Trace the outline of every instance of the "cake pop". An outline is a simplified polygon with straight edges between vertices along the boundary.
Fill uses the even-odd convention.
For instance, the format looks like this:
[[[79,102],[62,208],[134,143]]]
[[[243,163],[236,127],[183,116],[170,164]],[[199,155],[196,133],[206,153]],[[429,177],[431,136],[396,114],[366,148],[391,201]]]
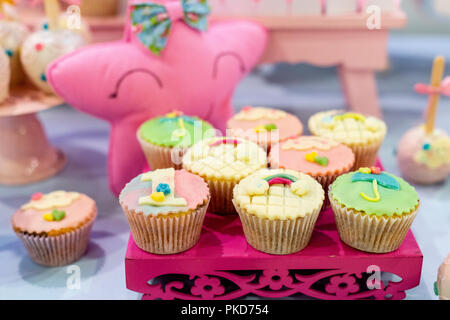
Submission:
[[[21,59],[25,72],[33,83],[39,88],[45,92],[50,93],[54,93],[47,81],[47,77],[46,73],[47,67],[52,61],[81,47],[86,43],[79,33],[66,29],[59,28],[59,20],[60,12],[57,0],[45,0],[45,7],[48,20],[48,29],[44,30],[40,30],[27,37],[22,46],[21,51]]]
[[[437,281],[435,284],[435,291],[436,295],[438,295],[440,300],[450,300],[450,253],[449,253],[446,258],[440,266],[438,270]]]
[[[5,54],[9,57],[10,75],[11,76],[10,85],[12,86],[20,84],[26,79],[20,61],[20,48],[28,33],[27,27],[7,14],[4,9],[6,5],[15,3],[11,0],[0,0],[0,47],[2,47]]]
[[[8,56],[4,52],[3,50],[0,50],[0,105],[9,95],[10,71],[10,64]]]
[[[421,184],[431,184],[440,182],[446,179],[450,173],[450,137],[442,130],[435,128],[435,121],[440,94],[450,96],[450,77],[446,78],[442,81],[444,71],[445,61],[443,57],[439,56],[434,61],[433,69],[431,79],[431,85],[419,84],[415,85],[415,90],[419,93],[429,95],[429,101],[426,114],[426,123],[410,129],[400,140],[397,151],[397,157],[399,168],[405,178],[410,181]]]

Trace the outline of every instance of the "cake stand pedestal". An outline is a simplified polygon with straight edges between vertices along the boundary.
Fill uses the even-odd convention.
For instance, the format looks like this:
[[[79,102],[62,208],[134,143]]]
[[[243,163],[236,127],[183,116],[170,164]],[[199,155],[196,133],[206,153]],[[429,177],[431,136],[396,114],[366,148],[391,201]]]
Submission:
[[[0,184],[17,185],[30,183],[42,180],[54,175],[62,169],[66,162],[66,157],[60,150],[56,149],[49,144],[46,135],[40,122],[36,116],[37,112],[48,109],[63,103],[61,98],[51,95],[46,94],[27,85],[10,90],[10,96],[7,101],[0,105]]]

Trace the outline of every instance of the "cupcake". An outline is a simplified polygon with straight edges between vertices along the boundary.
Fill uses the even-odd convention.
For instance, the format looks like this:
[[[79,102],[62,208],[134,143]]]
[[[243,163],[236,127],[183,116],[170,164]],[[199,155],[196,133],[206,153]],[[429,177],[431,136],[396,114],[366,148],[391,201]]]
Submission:
[[[267,168],[267,159],[266,152],[256,144],[245,139],[228,137],[215,137],[201,141],[189,149],[183,158],[183,168],[202,177],[208,183],[211,193],[211,202],[208,211],[215,213],[224,215],[237,213],[236,212],[232,202],[233,188],[242,179],[262,168]]]
[[[369,168],[362,167],[357,171],[339,176],[330,187],[329,196],[341,240],[349,246],[362,251],[374,253],[386,253],[398,249],[406,236],[417,213],[420,203],[417,193],[414,188],[402,179],[391,174],[382,171],[377,167]]]
[[[387,131],[385,123],[377,118],[356,113],[339,110],[333,110],[331,111],[321,112],[317,113],[310,118],[308,123],[311,133],[316,136],[331,138],[336,141],[346,145],[351,148],[355,156],[355,162],[353,168],[356,170],[361,167],[369,167],[375,165],[379,148],[380,148]]]
[[[256,249],[263,252],[273,254],[290,254],[300,251],[308,245],[324,200],[324,191],[320,184],[310,176],[293,170],[275,169],[262,169],[240,181],[233,191],[233,201],[242,223],[247,242]]]
[[[77,192],[56,191],[46,194],[37,193],[33,195],[31,200],[14,213],[11,220],[13,229],[16,234],[24,245],[31,259],[37,263],[46,266],[61,266],[69,264],[79,259],[85,252],[88,245],[91,229],[97,214],[97,210],[95,201],[83,194]]]
[[[323,187],[326,193],[329,186],[338,176],[351,170],[353,166],[355,157],[350,148],[331,139],[313,136],[303,136],[298,138],[290,139],[272,147],[269,157],[269,162],[272,168],[278,168],[294,170],[307,174],[315,178]]]
[[[10,69],[11,79],[10,83],[12,87],[13,86],[23,83],[26,78],[21,64],[20,57],[21,46],[25,39],[28,35],[28,30],[26,26],[20,22],[7,20],[3,19],[2,21],[0,18],[0,47],[2,47],[4,51],[10,59]]]
[[[248,106],[243,108],[240,112],[227,121],[227,135],[244,138],[256,143],[269,152],[272,145],[286,140],[292,137],[300,136],[303,131],[303,126],[300,120],[295,116],[286,112],[281,110],[259,107],[252,107]]]
[[[139,128],[137,132],[137,138],[146,157],[148,164],[152,170],[172,167],[178,169],[182,169],[182,158],[189,147],[205,138],[210,138],[216,136],[216,131],[208,122],[204,121],[197,117],[192,117],[184,115],[178,111],[174,111],[163,116],[157,117],[143,123]]]
[[[172,167],[148,172],[137,176],[126,185],[119,195],[119,201],[128,220],[133,238],[137,246],[147,252],[158,254],[173,254],[188,250],[198,242],[206,212],[210,199],[210,195],[208,187],[204,180],[200,177],[183,170],[176,170]]]

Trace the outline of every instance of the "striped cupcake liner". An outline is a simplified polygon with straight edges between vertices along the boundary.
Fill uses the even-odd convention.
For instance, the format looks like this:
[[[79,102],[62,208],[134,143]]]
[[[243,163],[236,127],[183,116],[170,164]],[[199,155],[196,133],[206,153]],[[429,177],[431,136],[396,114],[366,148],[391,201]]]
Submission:
[[[296,219],[278,220],[272,220],[260,217],[250,214],[244,209],[235,204],[238,213],[243,226],[244,234],[249,245],[258,250],[269,254],[282,255],[290,254],[301,251],[309,244],[313,231],[316,222],[320,213],[321,207],[304,217],[300,217]]]
[[[362,146],[354,145],[346,145],[351,148],[355,156],[355,162],[351,171],[357,170],[361,167],[370,167],[375,165],[377,160],[379,150],[383,141],[378,142],[380,143],[375,143],[367,145],[360,145]]]
[[[195,210],[188,213],[181,213],[176,216],[169,215],[167,216],[157,216],[145,215],[141,213],[137,213],[133,210],[129,210],[126,206],[122,206],[128,220],[134,241],[139,248],[147,252],[157,254],[173,254],[185,251],[193,247],[198,242],[209,203],[209,199]]]
[[[137,137],[142,149],[144,153],[148,164],[151,170],[171,168],[178,170],[182,168],[182,158],[188,148],[179,148],[165,147],[152,144],[147,142],[141,138],[138,131]]]
[[[412,212],[401,216],[389,217],[378,217],[374,215],[363,214],[352,209],[346,208],[333,199],[330,192],[329,197],[334,214],[337,227],[341,240],[348,245],[359,250],[372,253],[386,253],[394,251],[400,247],[406,236],[417,214],[419,206]]]
[[[18,232],[15,233],[24,245],[31,259],[38,264],[50,267],[55,267],[67,265],[77,260],[83,256],[88,246],[91,230],[95,220],[93,219],[80,228],[57,236],[36,236]]]

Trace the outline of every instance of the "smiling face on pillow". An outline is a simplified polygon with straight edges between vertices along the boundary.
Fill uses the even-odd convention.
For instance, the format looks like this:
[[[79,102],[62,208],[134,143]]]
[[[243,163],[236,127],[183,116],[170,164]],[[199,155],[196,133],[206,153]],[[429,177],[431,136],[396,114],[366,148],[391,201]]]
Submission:
[[[181,19],[174,19],[171,23],[170,33],[167,38],[167,45],[158,55],[151,51],[139,39],[139,29],[133,27],[128,20],[125,30],[125,35],[122,41],[94,45],[68,55],[54,62],[47,71],[48,80],[56,92],[71,105],[82,111],[107,120],[112,123],[109,164],[111,188],[117,194],[127,181],[141,172],[146,163],[135,136],[139,125],[149,118],[164,114],[176,109],[193,116],[197,116],[212,123],[216,127],[223,130],[226,121],[232,114],[231,98],[235,87],[240,80],[258,61],[264,49],[267,38],[266,31],[259,25],[249,22],[212,22],[204,33],[190,26]],[[175,18],[177,1],[165,1],[170,16]]]

